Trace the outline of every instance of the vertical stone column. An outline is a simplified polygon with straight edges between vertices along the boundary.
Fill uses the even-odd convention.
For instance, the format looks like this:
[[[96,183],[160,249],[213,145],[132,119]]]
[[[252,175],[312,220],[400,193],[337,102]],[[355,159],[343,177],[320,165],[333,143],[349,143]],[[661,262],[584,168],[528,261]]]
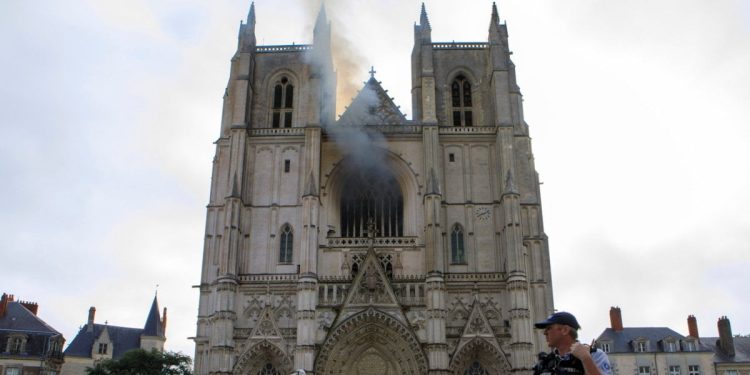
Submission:
[[[304,273],[298,278],[297,289],[297,341],[294,356],[294,365],[295,369],[303,369],[310,372],[314,370],[315,349],[316,335],[315,312],[317,304],[317,295],[318,281],[317,276],[313,273]]]
[[[210,349],[208,371],[208,375],[231,375],[234,366],[235,350],[235,345],[233,340],[234,332],[234,324],[236,319],[235,304],[235,296],[238,283],[234,277],[230,276],[225,276],[217,279],[217,281],[212,285],[215,310],[208,319],[211,330],[209,340]]]
[[[448,368],[449,364],[448,359],[448,348],[446,340],[446,318],[447,312],[445,300],[446,292],[444,278],[442,272],[433,271],[427,274],[426,285],[427,324],[426,329],[427,343],[426,348],[429,365],[429,374],[449,374]]]
[[[445,272],[445,255],[443,250],[442,231],[441,225],[442,221],[442,214],[441,207],[442,195],[439,175],[441,158],[439,140],[439,128],[436,126],[423,126],[423,149],[425,164],[425,170],[424,175],[426,176],[424,198],[423,198],[425,229],[425,271],[429,272],[434,271]]]
[[[534,362],[533,349],[533,331],[530,314],[529,285],[527,274],[526,256],[523,243],[520,219],[520,197],[515,187],[512,171],[509,171],[504,193],[502,197],[502,203],[504,215],[503,244],[506,250],[508,270],[507,289],[509,294],[510,308],[511,343],[510,342],[512,373],[517,374],[527,374]]]

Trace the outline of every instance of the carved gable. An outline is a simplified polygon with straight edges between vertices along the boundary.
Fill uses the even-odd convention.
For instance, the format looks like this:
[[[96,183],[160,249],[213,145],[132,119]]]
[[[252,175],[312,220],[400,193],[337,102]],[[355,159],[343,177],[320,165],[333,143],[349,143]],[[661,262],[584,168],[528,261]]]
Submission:
[[[338,124],[345,125],[401,125],[406,124],[406,118],[388,95],[377,80],[372,76],[366,83],[364,87],[353,100],[351,104],[340,117]]]
[[[353,281],[352,285],[343,306],[343,309],[354,306],[363,306],[396,307],[400,306],[390,284],[390,281],[383,270],[377,255],[371,246],[367,253],[362,265]]]

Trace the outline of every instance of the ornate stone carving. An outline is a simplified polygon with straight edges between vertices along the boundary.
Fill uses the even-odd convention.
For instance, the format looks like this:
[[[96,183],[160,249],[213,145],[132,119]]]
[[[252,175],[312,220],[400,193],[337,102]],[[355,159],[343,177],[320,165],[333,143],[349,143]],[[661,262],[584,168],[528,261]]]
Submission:
[[[320,375],[335,374],[350,374],[361,373],[362,365],[369,363],[382,371],[377,374],[426,374],[428,368],[427,359],[419,342],[409,328],[393,317],[372,307],[362,312],[354,315],[331,330],[318,355],[315,366],[315,373]],[[342,358],[350,358],[355,360],[343,362]]]

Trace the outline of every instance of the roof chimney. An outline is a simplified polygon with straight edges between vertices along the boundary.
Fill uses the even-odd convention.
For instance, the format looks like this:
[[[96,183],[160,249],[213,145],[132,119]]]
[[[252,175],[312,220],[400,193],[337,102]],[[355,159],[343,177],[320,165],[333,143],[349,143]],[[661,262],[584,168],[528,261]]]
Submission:
[[[162,332],[165,337],[166,337],[167,318],[167,309],[165,306],[163,309],[163,315],[161,323],[162,323]]]
[[[695,338],[699,338],[699,336],[696,317],[693,315],[689,315],[687,319],[688,328],[689,336]]]
[[[94,328],[94,319],[96,310],[93,306],[89,308],[87,327],[87,332],[93,332]]]
[[[35,315],[37,315],[38,311],[38,304],[33,302],[25,301],[19,301],[19,303]]]
[[[610,315],[611,327],[615,332],[619,332],[623,331],[623,325],[622,320],[621,309],[618,307],[611,307],[610,311]]]
[[[4,317],[7,311],[7,306],[9,302],[13,302],[13,295],[9,295],[5,293],[3,293],[1,298],[0,299],[0,318]]]
[[[733,338],[731,329],[730,320],[726,316],[722,316],[724,317],[719,318],[717,325],[718,325],[719,336],[718,345],[724,354],[731,356],[735,356],[735,351]]]

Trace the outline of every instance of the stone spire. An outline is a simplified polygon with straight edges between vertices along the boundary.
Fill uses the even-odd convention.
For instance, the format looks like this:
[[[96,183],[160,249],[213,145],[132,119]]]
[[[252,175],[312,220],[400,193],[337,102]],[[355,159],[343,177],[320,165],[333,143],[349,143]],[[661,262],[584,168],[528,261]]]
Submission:
[[[425,5],[426,4],[422,3],[420,15],[420,20],[418,25],[416,24],[414,25],[415,37],[415,42],[421,42],[417,44],[427,44],[431,43],[431,28],[427,14]]]
[[[256,19],[255,12],[254,3],[255,2],[251,3],[247,18],[247,24],[240,23],[239,42],[238,49],[242,52],[253,52],[257,43],[255,35],[255,31]]]
[[[329,23],[327,18],[324,4],[321,4],[321,7],[317,17],[313,33],[317,34],[321,32],[329,31]]]
[[[491,18],[489,28],[489,39],[490,43],[501,44],[503,40],[503,34],[501,30],[502,27],[500,23],[499,14],[496,4],[493,1]]]
[[[493,2],[492,9],[491,23],[491,27],[494,25],[499,25],[500,21],[499,20],[499,15],[497,7],[495,2]]]
[[[247,18],[247,25],[254,30],[256,22],[255,11],[254,2],[251,2],[251,3]]]
[[[421,6],[420,23],[420,27],[421,25],[424,29],[431,30],[431,28],[427,14],[426,9],[424,2],[423,2]]]

